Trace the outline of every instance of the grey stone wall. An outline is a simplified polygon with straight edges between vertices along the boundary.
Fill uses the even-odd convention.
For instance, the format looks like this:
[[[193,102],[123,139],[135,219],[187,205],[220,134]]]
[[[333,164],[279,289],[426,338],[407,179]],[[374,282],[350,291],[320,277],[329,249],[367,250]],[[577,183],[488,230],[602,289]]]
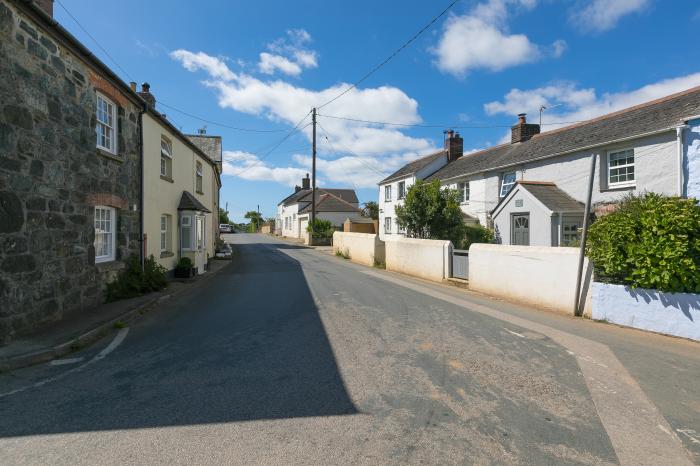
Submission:
[[[0,160],[0,345],[22,333],[57,320],[69,312],[96,312],[96,306],[103,301],[103,287],[123,264],[120,260],[139,252],[139,213],[130,207],[140,205],[139,128],[139,108],[120,91],[111,85],[39,24],[21,12],[10,0],[0,0]],[[95,123],[96,87],[119,104],[118,155],[104,154],[96,148]],[[94,264],[94,205],[107,204],[117,208],[117,262]]]

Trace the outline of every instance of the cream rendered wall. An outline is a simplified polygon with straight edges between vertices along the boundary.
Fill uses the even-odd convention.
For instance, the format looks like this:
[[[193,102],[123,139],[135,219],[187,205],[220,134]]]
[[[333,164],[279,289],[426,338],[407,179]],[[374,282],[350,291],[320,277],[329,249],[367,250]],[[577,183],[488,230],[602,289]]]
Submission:
[[[210,226],[218,220],[217,209],[217,194],[218,187],[214,170],[205,158],[196,153],[166,127],[146,112],[143,116],[144,150],[144,231],[147,236],[146,256],[153,255],[159,263],[169,270],[173,269],[179,259],[179,240],[178,207],[183,191],[188,191],[213,213],[205,214],[206,234],[206,253],[210,257],[214,257],[215,245],[215,230]],[[160,145],[162,134],[172,142],[172,182],[160,178]],[[160,257],[160,218],[163,213],[171,216],[171,246],[173,257]],[[195,171],[197,161],[201,162],[203,170],[202,194],[197,193]]]

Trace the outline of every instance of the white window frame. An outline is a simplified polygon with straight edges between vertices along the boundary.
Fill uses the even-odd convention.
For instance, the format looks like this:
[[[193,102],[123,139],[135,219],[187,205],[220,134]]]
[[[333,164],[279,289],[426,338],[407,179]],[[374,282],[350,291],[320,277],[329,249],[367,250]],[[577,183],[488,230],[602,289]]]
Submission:
[[[96,121],[96,125],[95,129],[96,133],[96,147],[112,154],[117,154],[118,129],[117,108],[116,104],[110,99],[101,93],[96,92],[96,107],[95,111]],[[112,133],[107,135],[110,141],[106,146],[101,144],[100,138],[101,140],[100,128],[102,127],[106,128]],[[110,126],[109,121],[104,121],[101,119],[100,102],[102,102],[106,105],[105,114],[112,119]]]
[[[392,186],[390,185],[386,185],[384,188],[384,192],[385,202],[391,202],[392,200]]]
[[[399,224],[398,217],[396,220],[396,230],[398,234],[405,234],[405,228],[402,228]]]
[[[397,199],[404,199],[406,194],[406,190],[405,181],[402,181],[398,183],[397,194]]]
[[[470,183],[469,181],[466,181],[462,182],[458,182],[457,185],[457,190],[459,191],[460,197],[460,202],[463,204],[468,203],[470,199]]]
[[[384,220],[384,226],[385,234],[391,234],[392,232],[392,218],[390,217],[385,217]]]
[[[95,263],[102,263],[116,260],[116,209],[108,206],[101,206],[99,205],[95,207],[94,219],[95,235],[94,245],[95,249]],[[108,235],[111,241],[108,246],[107,254],[98,255],[98,235]]]
[[[194,229],[192,220],[193,214],[183,214],[180,219],[180,246],[182,250],[190,251],[193,250],[193,235]],[[181,232],[186,229],[190,230],[189,231],[189,244],[186,245],[183,243],[185,235]]]
[[[607,180],[608,188],[613,188],[632,187],[636,186],[635,160],[634,147],[628,148],[611,150],[607,152]],[[615,182],[611,181],[612,174],[612,170],[626,169],[631,167],[633,171],[632,176],[632,180],[619,181]],[[612,157],[627,152],[631,152],[632,162],[614,166],[611,165]]]
[[[169,139],[164,136],[161,136],[161,165],[160,174],[165,177],[172,178],[172,143]],[[163,171],[164,165],[165,161],[165,172]]]
[[[198,251],[204,251],[206,248],[206,217],[201,215],[195,215],[195,240],[194,249]],[[201,225],[201,230],[199,229]]]
[[[171,238],[171,216],[167,214],[162,214],[160,221],[160,252],[171,252],[172,247],[171,246],[172,243]]]
[[[203,193],[203,166],[201,162],[197,161],[196,164],[196,169],[195,173],[196,177],[196,184],[195,189],[197,193]]]
[[[502,198],[508,195],[508,194],[515,184],[517,180],[517,176],[516,172],[507,172],[502,174],[501,179],[501,183],[500,188],[499,197]],[[512,174],[513,180],[512,182],[506,183],[506,178]]]

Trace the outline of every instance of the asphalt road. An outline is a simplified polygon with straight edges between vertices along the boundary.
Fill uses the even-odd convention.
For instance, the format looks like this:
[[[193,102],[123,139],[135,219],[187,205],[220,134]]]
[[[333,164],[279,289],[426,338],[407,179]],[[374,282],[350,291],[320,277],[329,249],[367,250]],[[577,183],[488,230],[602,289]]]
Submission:
[[[634,444],[670,445],[666,464],[689,464],[700,459],[700,346],[693,343],[522,308],[453,289],[358,266],[323,253],[260,235],[228,235],[237,252],[232,264],[185,295],[163,305],[132,326],[71,357],[84,359],[72,364],[39,366],[0,375],[0,464],[601,464],[636,463]],[[631,389],[629,395],[613,389],[614,381],[592,386],[593,370],[614,370]],[[596,361],[571,350],[579,340],[600,349]],[[639,431],[624,434],[622,417],[635,415],[641,410]],[[658,430],[649,434],[642,426],[648,413],[659,415]],[[609,397],[628,396],[629,410],[621,415]],[[642,457],[638,463],[657,463],[666,450],[654,447],[661,457]]]

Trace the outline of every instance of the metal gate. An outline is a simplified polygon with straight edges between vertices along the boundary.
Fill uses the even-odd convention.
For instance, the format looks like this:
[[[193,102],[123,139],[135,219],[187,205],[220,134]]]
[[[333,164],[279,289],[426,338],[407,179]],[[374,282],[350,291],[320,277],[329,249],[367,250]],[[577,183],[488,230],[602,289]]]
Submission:
[[[452,257],[452,277],[457,278],[468,280],[469,265],[468,254],[469,254],[468,250],[453,250]]]

